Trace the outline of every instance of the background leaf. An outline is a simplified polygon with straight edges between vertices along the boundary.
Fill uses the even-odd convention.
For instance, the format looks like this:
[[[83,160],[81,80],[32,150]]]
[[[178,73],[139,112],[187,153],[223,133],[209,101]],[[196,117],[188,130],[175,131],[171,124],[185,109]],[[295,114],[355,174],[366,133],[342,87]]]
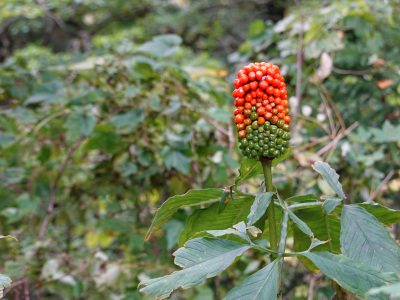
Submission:
[[[346,199],[346,197],[343,191],[342,186],[339,181],[339,176],[335,171],[335,170],[331,168],[329,164],[322,162],[316,162],[313,166],[312,164],[313,169],[322,175],[325,180],[329,185],[341,199]]]

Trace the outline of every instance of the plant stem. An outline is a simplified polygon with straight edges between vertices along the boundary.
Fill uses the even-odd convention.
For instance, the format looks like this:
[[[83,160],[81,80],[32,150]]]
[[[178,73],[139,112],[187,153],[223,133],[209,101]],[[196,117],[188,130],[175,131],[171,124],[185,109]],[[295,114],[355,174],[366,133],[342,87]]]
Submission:
[[[274,201],[273,202],[272,200],[267,209],[268,220],[269,224],[270,240],[270,248],[275,251],[279,250],[278,249],[278,242],[276,224]],[[266,193],[267,192],[274,192],[272,182],[272,160],[267,159],[269,160],[265,160],[261,161],[263,169],[265,180]]]

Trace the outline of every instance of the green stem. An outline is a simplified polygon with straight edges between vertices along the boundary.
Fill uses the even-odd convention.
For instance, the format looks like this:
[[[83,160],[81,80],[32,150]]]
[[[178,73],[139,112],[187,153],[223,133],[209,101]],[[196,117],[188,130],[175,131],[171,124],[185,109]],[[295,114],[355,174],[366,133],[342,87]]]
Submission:
[[[270,248],[275,251],[279,250],[278,249],[278,242],[276,224],[275,212],[275,208],[274,201],[273,202],[272,200],[267,209],[268,220],[269,224],[270,240]],[[272,160],[264,160],[266,161],[261,161],[264,173],[265,181],[266,192],[274,192],[272,181]]]

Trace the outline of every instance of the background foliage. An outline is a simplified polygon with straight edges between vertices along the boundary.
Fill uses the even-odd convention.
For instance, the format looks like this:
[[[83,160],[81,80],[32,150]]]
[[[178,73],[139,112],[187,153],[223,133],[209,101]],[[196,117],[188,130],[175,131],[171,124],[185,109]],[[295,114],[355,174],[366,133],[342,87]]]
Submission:
[[[223,187],[234,183],[241,157],[238,153],[232,119],[232,83],[237,71],[250,61],[270,61],[279,65],[285,78],[295,122],[292,142],[295,147],[292,157],[275,168],[275,183],[283,197],[309,193],[333,195],[327,184],[309,166],[317,160],[327,161],[339,173],[348,204],[372,200],[399,210],[400,78],[399,6],[396,1],[351,0],[333,1],[193,1],[183,0],[109,1],[87,0],[10,1],[5,0],[0,11],[0,220],[0,234],[15,236],[19,241],[0,239],[0,272],[14,279],[14,288],[6,291],[6,297],[19,299],[27,290],[33,299],[143,299],[136,289],[139,281],[175,271],[170,255],[188,236],[185,222],[194,209],[181,210],[144,245],[144,239],[156,208],[170,196],[184,193],[191,188]],[[249,252],[234,267],[195,289],[174,293],[175,299],[222,299],[233,286],[266,263],[263,256]],[[298,260],[292,260],[294,271],[283,270],[284,290],[287,299],[307,299],[311,280],[315,299],[330,298],[332,292],[330,280],[306,270]],[[255,177],[244,189],[255,194],[261,178]],[[398,224],[390,231],[399,240]],[[201,220],[201,209],[193,213]]]

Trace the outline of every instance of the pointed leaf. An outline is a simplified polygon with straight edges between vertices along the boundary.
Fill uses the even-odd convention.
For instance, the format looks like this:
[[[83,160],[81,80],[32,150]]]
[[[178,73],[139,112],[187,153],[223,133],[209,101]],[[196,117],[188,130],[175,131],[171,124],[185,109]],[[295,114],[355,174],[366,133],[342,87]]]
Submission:
[[[214,277],[223,271],[232,264],[237,257],[242,255],[244,251],[251,248],[251,246],[229,241],[218,239],[199,238],[188,241],[184,247],[177,250],[174,254],[176,256],[175,263],[185,269],[174,273],[168,276],[142,281],[139,286],[145,286],[140,291],[145,293],[149,296],[154,296],[158,299],[168,298],[172,291],[180,287],[186,289],[198,285],[208,278]]]
[[[337,255],[327,252],[310,252],[302,254],[302,255],[310,259],[325,275],[334,280],[345,289],[361,297],[366,297],[366,293],[372,288],[396,282],[400,280],[398,276],[392,273],[383,273],[368,267],[349,258],[343,255]],[[369,297],[368,299],[377,299],[381,300],[386,298]]]
[[[206,232],[216,237],[225,236],[223,235],[228,235],[232,234],[238,236],[243,239],[250,243],[251,243],[251,241],[247,234],[246,227],[245,223],[243,221],[238,224],[234,225],[234,229],[231,228],[223,230],[207,230]]]
[[[239,170],[240,175],[235,179],[235,184],[237,185],[240,181],[251,178],[258,175],[263,174],[263,170],[260,161],[254,160],[248,158],[244,158],[242,161],[241,166]]]
[[[295,213],[293,213],[289,208],[288,210],[287,205],[285,208],[287,211],[289,215],[293,222],[297,225],[299,229],[307,235],[309,236],[313,236],[314,235],[313,233],[306,223],[301,220],[301,219],[297,217]]]
[[[386,226],[400,222],[400,211],[398,210],[391,209],[381,205],[375,202],[371,201],[372,202],[367,202],[359,204],[355,204],[362,207],[368,212],[376,217],[380,223]]]
[[[339,176],[335,171],[335,170],[331,168],[329,164],[322,162],[319,161],[312,165],[313,169],[322,175],[325,180],[329,185],[341,199],[346,199],[346,197],[343,191],[342,186],[339,181]]]
[[[205,189],[201,190],[189,190],[186,194],[174,196],[170,198],[165,202],[162,205],[158,210],[148,231],[145,240],[146,241],[150,238],[151,234],[165,224],[179,208],[190,206],[215,202],[221,197],[223,190],[221,189]]]
[[[277,286],[278,264],[278,260],[276,260],[264,268],[253,274],[231,290],[226,296],[225,300],[277,300]]]
[[[241,221],[246,221],[247,215],[249,214],[250,208],[254,198],[246,197],[235,199],[235,206],[230,200],[227,204],[224,210],[219,215],[218,213],[219,203],[215,203],[206,209],[200,209],[195,211],[187,220],[184,231],[181,234],[179,240],[179,246],[184,246],[182,245],[196,234],[196,233],[208,230],[223,230],[231,227]]]
[[[369,267],[382,272],[395,272],[400,274],[400,248],[384,227],[379,222],[376,218],[367,212],[362,207],[351,205],[345,205],[342,212],[341,219],[341,233],[340,237],[342,253],[352,259],[364,264]]]
[[[318,199],[315,195],[311,194],[306,194],[308,195],[296,196],[285,199],[287,200],[284,201],[289,202],[296,202],[301,203],[311,201],[316,202],[314,201],[318,201]]]
[[[3,292],[4,288],[10,288],[11,286],[11,281],[12,283],[11,279],[6,276],[5,276],[1,274],[0,275],[0,298],[4,297],[3,296]]]
[[[264,185],[262,184],[260,188],[259,192],[256,196],[254,202],[251,207],[250,212],[248,216],[248,221],[247,225],[248,227],[254,224],[263,216],[269,205],[274,194],[275,193],[271,192],[264,193]]]
[[[219,214],[223,211],[226,206],[227,202],[226,199],[227,201],[228,192],[225,190],[224,190],[221,197],[219,204],[218,210],[218,214]],[[229,197],[228,200],[229,202]]]
[[[377,295],[381,293],[391,296],[391,298],[395,299],[397,299],[393,297],[400,297],[400,282],[393,284],[384,286],[371,289],[367,294],[370,295]]]
[[[330,214],[337,206],[341,204],[342,200],[342,199],[334,197],[328,196],[323,196],[320,198],[325,199],[325,200],[322,206],[325,215],[326,215]]]

